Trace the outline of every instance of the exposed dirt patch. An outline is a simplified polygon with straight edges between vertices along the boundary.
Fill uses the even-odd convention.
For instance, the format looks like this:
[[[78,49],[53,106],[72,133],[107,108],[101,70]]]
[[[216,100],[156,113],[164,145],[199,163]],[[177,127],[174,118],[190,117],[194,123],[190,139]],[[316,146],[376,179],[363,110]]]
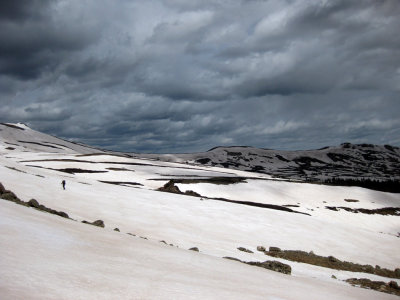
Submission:
[[[344,199],[344,201],[349,202],[359,202],[359,200],[353,199]]]
[[[285,274],[290,275],[292,270],[290,265],[282,263],[278,261],[274,261],[254,262],[249,262],[243,261],[239,259],[231,257],[223,257],[223,258],[231,260],[236,261],[250,265],[264,268],[270,270],[278,272]]]
[[[361,265],[361,264],[344,261],[342,261],[332,256],[325,257],[323,256],[317,255],[312,252],[308,252],[297,250],[282,250],[276,247],[270,247],[268,251],[264,251],[265,254],[274,257],[282,258],[287,260],[310,264],[333,269],[340,270],[355,272],[360,272],[378,275],[380,276],[392,278],[400,278],[400,269],[391,270],[377,266],[373,267],[372,265]]]
[[[205,165],[206,164],[210,162],[212,160],[208,158],[201,158],[196,160],[197,163]]]
[[[69,159],[43,159],[39,160],[27,160],[19,161],[24,163],[29,162],[69,162],[86,163],[95,164],[98,162],[89,161],[85,160]]]
[[[188,196],[201,197],[201,195],[195,192],[190,190],[183,193],[177,186],[176,187],[173,180],[170,180],[162,187],[158,189],[160,191],[172,193],[188,195]]]
[[[134,172],[136,171],[124,168],[119,168],[109,167],[111,168],[106,168],[107,170],[116,171],[125,171]]]
[[[242,247],[238,247],[237,249],[243,252],[250,253],[254,253],[254,252],[246,248]]]
[[[179,194],[183,194],[177,186],[176,187],[173,180],[169,180],[164,186],[159,188],[158,190],[164,192],[174,193]]]
[[[285,158],[280,155],[276,155],[277,158],[282,161],[286,162],[290,162],[291,161]]]
[[[243,154],[241,152],[237,152],[229,151],[225,150],[225,152],[226,152],[228,156],[240,156]]]
[[[400,296],[400,289],[396,281],[391,281],[387,283],[386,283],[382,281],[371,281],[370,279],[362,278],[351,278],[346,280],[344,280],[354,286],[358,286],[363,288],[375,290],[381,292],[392,294],[399,296]]]
[[[124,182],[108,181],[103,181],[99,180],[99,182],[110,184],[118,185],[123,186],[142,186],[144,185],[136,182]]]
[[[325,206],[325,208],[334,211],[338,211],[342,209],[346,211],[354,213],[358,213],[369,214],[369,215],[374,214],[385,215],[400,216],[400,207],[387,207],[375,209],[353,208],[345,207],[339,206],[341,207],[329,206]]]
[[[25,166],[50,170],[57,171],[70,174],[83,173],[107,173],[108,171],[91,170],[76,168],[67,168],[59,169],[51,168],[47,168],[40,166],[31,165],[27,165]]]
[[[17,141],[20,143],[28,144],[32,144],[41,146],[46,147],[57,149],[64,149],[53,145],[51,145],[45,144],[37,142],[25,141]]]
[[[68,174],[85,173],[107,173],[108,171],[91,170],[75,168],[66,168],[62,169],[53,169],[61,172],[70,173]]]
[[[303,214],[306,215],[311,216],[310,214],[296,211],[286,207],[277,205],[260,203],[257,202],[245,201],[230,200],[223,198],[209,198],[207,199],[221,201],[232,203],[245,205],[263,208],[278,210],[293,213]],[[208,197],[203,197],[206,198]]]
[[[108,153],[90,153],[88,154],[80,154],[75,156],[79,157],[83,157],[98,156],[112,156],[119,157],[130,158],[133,156],[126,154],[122,154]]]
[[[246,183],[246,178],[242,177],[208,177],[210,178],[182,179],[173,179],[172,181],[175,183],[187,184],[208,183],[220,185],[226,185],[240,183]]]
[[[82,223],[91,225],[104,228],[105,226],[103,221],[102,220],[98,220],[91,222],[89,222],[85,220],[83,220]]]
[[[19,172],[27,174],[25,173],[27,172],[18,169],[14,167],[4,166],[7,168],[11,170],[12,170]]]

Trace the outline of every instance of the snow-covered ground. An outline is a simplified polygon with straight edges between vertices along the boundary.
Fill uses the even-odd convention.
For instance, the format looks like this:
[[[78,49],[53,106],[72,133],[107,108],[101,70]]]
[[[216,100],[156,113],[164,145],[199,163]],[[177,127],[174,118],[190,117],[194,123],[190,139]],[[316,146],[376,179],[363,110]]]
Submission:
[[[0,206],[0,244],[2,254],[0,258],[0,291],[2,299],[272,299],[391,299],[396,297],[380,293],[356,288],[339,283],[312,280],[312,278],[290,276],[199,253],[185,250],[111,231],[82,224],[1,201]]]
[[[324,256],[332,255],[342,260],[394,269],[400,267],[400,239],[396,236],[400,230],[399,216],[370,215],[328,210],[324,206],[340,206],[372,209],[391,206],[400,207],[400,194],[381,193],[361,188],[328,186],[271,180],[269,176],[246,172],[114,155],[64,141],[38,133],[18,123],[21,129],[0,125],[0,182],[24,201],[34,198],[47,207],[65,212],[77,222],[0,200],[0,293],[2,299],[111,299],[152,299],[157,298],[192,299],[390,299],[394,296],[349,286],[341,280],[353,277],[386,281],[394,280],[370,274],[340,271],[277,259],[292,266],[291,276],[223,259],[228,256],[247,261],[275,260],[256,250],[257,246],[276,246],[283,249],[311,251]],[[176,184],[182,191],[193,190],[207,198],[161,192],[156,190],[171,179],[238,177],[251,177],[244,182],[226,185],[204,183]],[[291,209],[310,214],[306,215],[213,200],[217,197],[245,201],[281,205],[299,205]],[[93,221],[98,219],[104,220],[105,229],[82,224],[82,220]],[[100,171],[104,173],[64,173],[59,169],[76,169]],[[239,251],[236,247],[245,247],[255,252],[249,253]],[[124,182],[124,186],[99,181]],[[61,180],[66,180],[66,191],[61,188]],[[186,250],[198,246],[200,253]],[[343,199],[352,199],[360,202],[347,202]],[[121,232],[113,231],[117,226]],[[80,155],[93,153],[101,155]]]

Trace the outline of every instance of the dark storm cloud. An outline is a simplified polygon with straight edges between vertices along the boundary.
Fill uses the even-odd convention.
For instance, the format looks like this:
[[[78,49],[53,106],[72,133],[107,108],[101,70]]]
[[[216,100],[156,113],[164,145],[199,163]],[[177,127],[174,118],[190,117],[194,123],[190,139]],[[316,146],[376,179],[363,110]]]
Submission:
[[[50,1],[48,0],[20,0],[16,1],[0,1],[0,20],[22,20],[42,17]]]
[[[153,152],[177,152],[203,150],[219,145],[247,145],[284,149],[316,148],[348,141],[400,145],[400,123],[396,114],[400,109],[400,38],[397,32],[400,27],[400,6],[398,1],[244,1],[189,1],[177,0],[135,1],[69,0],[65,1],[1,1],[0,10],[0,119],[6,122],[25,122],[39,130],[112,149]]]
[[[0,45],[0,73],[26,80],[37,78],[41,73],[46,71],[51,72],[69,55],[74,54],[75,51],[81,50],[94,41],[97,36],[94,28],[87,27],[83,28],[78,24],[71,24],[61,13],[69,13],[66,11],[56,11],[55,2],[51,1],[3,1],[0,5],[0,39],[2,42]]]

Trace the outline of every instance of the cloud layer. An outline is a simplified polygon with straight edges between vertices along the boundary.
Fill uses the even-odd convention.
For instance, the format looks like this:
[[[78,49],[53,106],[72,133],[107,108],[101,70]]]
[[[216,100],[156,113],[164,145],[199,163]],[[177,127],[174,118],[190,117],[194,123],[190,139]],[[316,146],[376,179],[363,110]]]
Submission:
[[[400,38],[397,31],[400,26],[400,6],[396,0],[378,1],[304,1],[211,0],[207,1],[157,0],[151,1],[60,0],[56,1],[3,1],[0,6],[0,119],[6,122],[24,122],[39,130],[67,138],[116,150],[148,152],[173,152],[202,151],[217,145],[245,145],[281,149],[307,149],[337,144],[345,141],[400,145]]]

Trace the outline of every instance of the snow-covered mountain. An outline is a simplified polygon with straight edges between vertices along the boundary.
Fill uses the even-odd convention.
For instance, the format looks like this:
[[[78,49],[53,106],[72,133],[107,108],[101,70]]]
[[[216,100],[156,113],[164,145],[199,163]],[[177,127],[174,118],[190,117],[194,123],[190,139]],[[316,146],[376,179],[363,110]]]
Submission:
[[[400,237],[400,194],[375,191],[359,187],[332,186],[276,179],[270,175],[199,164],[197,154],[184,158],[176,155],[152,156],[109,152],[70,142],[37,132],[22,124],[0,124],[0,253],[0,299],[267,299],[395,299],[400,281]],[[360,286],[376,286],[379,292],[360,288]],[[210,152],[223,153],[226,149],[218,148]],[[289,270],[291,275],[275,272]],[[225,151],[242,152],[235,148]],[[66,190],[60,183],[66,180]]]
[[[319,181],[334,178],[349,179],[400,180],[400,148],[388,145],[356,144],[344,143],[339,146],[327,147],[316,150],[294,151],[283,151],[264,149],[249,147],[217,147],[203,153],[167,155],[159,155],[160,159],[167,160],[174,156],[176,161],[195,163],[203,165],[216,166],[246,171],[263,173],[283,178],[298,179],[312,181]]]

